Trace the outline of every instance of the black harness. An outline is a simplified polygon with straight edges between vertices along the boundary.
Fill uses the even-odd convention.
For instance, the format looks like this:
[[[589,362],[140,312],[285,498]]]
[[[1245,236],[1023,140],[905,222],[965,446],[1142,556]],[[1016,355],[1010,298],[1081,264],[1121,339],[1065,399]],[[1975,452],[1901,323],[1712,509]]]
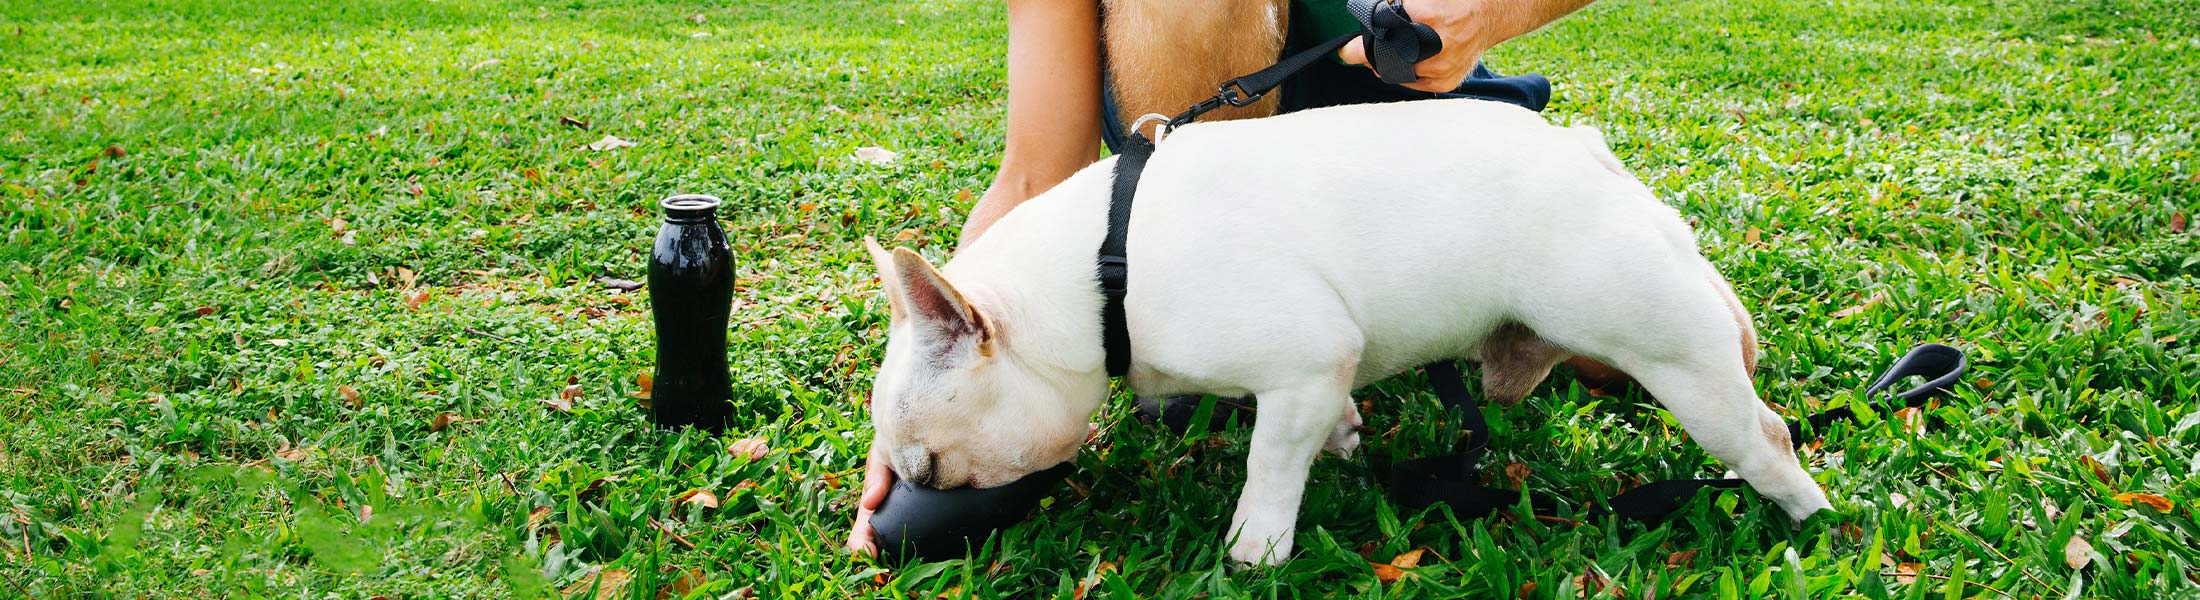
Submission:
[[[1416,81],[1412,65],[1441,51],[1441,39],[1426,25],[1413,22],[1399,3],[1387,0],[1348,0],[1348,7],[1362,24],[1362,32],[1343,35],[1292,55],[1267,68],[1222,83],[1217,94],[1170,118],[1149,115],[1134,123],[1120,145],[1114,172],[1106,235],[1098,251],[1097,268],[1103,299],[1102,321],[1107,373],[1113,377],[1126,376],[1132,360],[1124,303],[1128,270],[1126,247],[1131,211],[1140,176],[1157,143],[1140,130],[1148,121],[1158,121],[1162,135],[1222,106],[1244,107],[1258,101],[1282,82],[1358,38],[1382,81],[1395,84]],[[1463,452],[1391,464],[1391,491],[1401,504],[1413,508],[1446,503],[1457,516],[1479,516],[1520,505],[1523,491],[1481,485],[1479,465],[1489,446],[1489,428],[1477,397],[1469,391],[1455,361],[1444,361],[1424,366],[1435,393],[1468,433]],[[1928,382],[1894,396],[1899,408],[1919,406],[1953,388],[1967,367],[1963,352],[1941,344],[1925,344],[1903,356],[1869,388],[1861,402],[1868,402],[1909,376],[1922,376]],[[1677,479],[1657,481],[1633,488],[1591,508],[1590,513],[1644,520],[1660,519],[1673,513],[1702,490],[1742,488],[1740,479]],[[1798,448],[1832,423],[1856,416],[1849,407],[1822,412],[1789,424],[1790,441]],[[1527,493],[1526,499],[1537,514],[1552,514],[1559,503],[1547,494]],[[1161,415],[1166,419],[1191,415]]]

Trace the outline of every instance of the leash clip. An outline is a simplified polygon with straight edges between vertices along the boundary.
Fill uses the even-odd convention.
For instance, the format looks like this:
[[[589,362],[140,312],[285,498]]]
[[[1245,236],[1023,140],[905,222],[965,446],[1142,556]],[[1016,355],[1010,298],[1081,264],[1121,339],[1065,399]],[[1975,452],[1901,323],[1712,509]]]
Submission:
[[[1152,141],[1156,144],[1160,143],[1166,134],[1173,130],[1179,124],[1176,119],[1157,113],[1148,113],[1138,118],[1133,124],[1130,129],[1134,135],[1142,131],[1148,122],[1156,122],[1157,124],[1151,137]]]

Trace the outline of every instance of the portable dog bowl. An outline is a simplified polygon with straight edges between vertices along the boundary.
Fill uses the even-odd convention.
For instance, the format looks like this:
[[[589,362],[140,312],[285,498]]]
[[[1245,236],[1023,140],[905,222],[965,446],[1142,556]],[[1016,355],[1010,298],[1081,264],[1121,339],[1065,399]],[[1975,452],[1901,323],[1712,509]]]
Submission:
[[[885,559],[899,561],[912,556],[933,560],[961,557],[991,534],[1019,522],[1073,470],[1073,465],[1067,462],[998,487],[939,490],[916,484],[904,479],[897,482],[872,517],[876,545]]]

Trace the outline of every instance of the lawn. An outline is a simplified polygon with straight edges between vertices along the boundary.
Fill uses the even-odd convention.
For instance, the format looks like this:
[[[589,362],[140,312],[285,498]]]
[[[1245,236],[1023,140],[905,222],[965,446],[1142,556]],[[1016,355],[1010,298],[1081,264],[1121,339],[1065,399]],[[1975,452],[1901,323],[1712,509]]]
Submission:
[[[1646,480],[1722,472],[1641,394],[1593,395],[1560,372],[1518,408],[1490,411],[1497,433],[1488,476],[1575,499],[1559,520],[1398,511],[1379,490],[1381,464],[1450,450],[1434,399],[1416,373],[1360,391],[1373,433],[1359,456],[1316,463],[1293,562],[1259,570],[1228,565],[1220,544],[1247,453],[1243,428],[1180,437],[1136,423],[1115,399],[1078,471],[1038,515],[971,559],[889,566],[839,552],[870,430],[862,401],[882,345],[885,312],[859,239],[872,234],[944,260],[1001,150],[1004,9],[986,0],[899,2],[398,1],[0,0],[0,551],[0,598],[538,597],[560,591],[616,597],[1392,597],[2200,597],[2200,225],[2200,2],[2117,0],[1608,0],[1488,57],[1502,72],[1542,71],[1558,83],[1551,119],[1603,128],[1625,163],[1687,217],[1760,324],[1762,395],[1796,415],[1852,401],[1876,371],[1915,343],[1940,340],[1970,351],[1974,370],[1958,393],[1919,413],[1837,427],[1803,456],[1843,514],[1794,530],[1771,504],[1745,492],[1700,502],[1659,528],[1587,517],[1579,504]],[[740,266],[732,354],[740,417],[725,435],[659,434],[645,425],[641,376],[653,364],[647,294],[607,288],[597,278],[640,279],[660,197],[677,192],[718,193]],[[887,165],[854,158],[874,145],[899,154]]]

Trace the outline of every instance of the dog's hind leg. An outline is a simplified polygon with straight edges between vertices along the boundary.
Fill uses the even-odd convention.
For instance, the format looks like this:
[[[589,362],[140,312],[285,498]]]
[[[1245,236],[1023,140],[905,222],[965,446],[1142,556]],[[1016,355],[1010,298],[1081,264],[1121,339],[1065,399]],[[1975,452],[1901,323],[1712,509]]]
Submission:
[[[1784,421],[1756,396],[1744,356],[1743,334],[1735,325],[1734,316],[1719,290],[1703,281],[1693,266],[1679,267],[1680,262],[1694,257],[1675,257],[1670,261],[1651,258],[1622,267],[1606,280],[1612,285],[1595,294],[1585,294],[1545,305],[1549,313],[1527,324],[1551,342],[1598,359],[1629,374],[1674,415],[1693,440],[1799,521],[1819,510],[1830,508],[1823,492],[1799,464]]]

